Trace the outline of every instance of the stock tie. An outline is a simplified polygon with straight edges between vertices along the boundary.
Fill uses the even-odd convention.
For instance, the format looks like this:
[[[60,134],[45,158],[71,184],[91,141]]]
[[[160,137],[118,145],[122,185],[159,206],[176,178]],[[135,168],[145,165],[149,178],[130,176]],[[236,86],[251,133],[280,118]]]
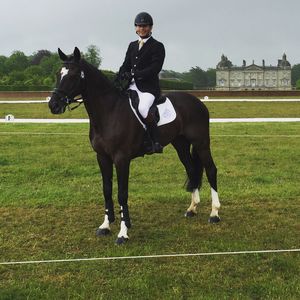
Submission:
[[[143,39],[142,38],[139,42],[139,50],[143,47],[144,43]]]

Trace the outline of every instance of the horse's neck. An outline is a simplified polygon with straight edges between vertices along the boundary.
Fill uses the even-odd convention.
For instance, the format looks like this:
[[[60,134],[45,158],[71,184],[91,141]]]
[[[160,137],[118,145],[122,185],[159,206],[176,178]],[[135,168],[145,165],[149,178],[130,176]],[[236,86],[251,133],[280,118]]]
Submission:
[[[119,100],[118,94],[113,87],[109,84],[107,84],[107,80],[103,76],[91,76],[91,77],[87,74],[85,91],[83,96],[84,100],[85,107],[89,116],[91,123],[96,129],[103,132],[109,124],[114,108],[117,104]]]

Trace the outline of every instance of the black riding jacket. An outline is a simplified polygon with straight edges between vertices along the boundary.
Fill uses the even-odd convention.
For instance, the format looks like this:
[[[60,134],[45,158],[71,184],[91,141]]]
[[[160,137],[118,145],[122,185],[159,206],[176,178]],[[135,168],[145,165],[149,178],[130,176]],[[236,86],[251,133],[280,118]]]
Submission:
[[[159,77],[159,73],[162,68],[165,56],[165,49],[163,44],[152,37],[147,41],[139,51],[139,47],[138,40],[130,43],[126,53],[125,59],[122,65],[119,70],[119,75],[121,78],[123,74],[129,72],[133,74],[133,77],[137,87],[141,92],[148,92],[152,94],[156,97],[160,96]]]

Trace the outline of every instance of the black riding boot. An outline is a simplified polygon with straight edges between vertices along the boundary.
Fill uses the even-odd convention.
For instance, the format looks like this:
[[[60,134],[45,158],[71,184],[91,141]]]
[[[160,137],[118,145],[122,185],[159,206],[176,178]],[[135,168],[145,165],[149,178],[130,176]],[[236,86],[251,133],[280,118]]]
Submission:
[[[159,142],[159,133],[156,120],[155,117],[155,112],[156,108],[151,107],[148,113],[148,116],[144,120],[147,128],[147,132],[150,139],[150,142],[148,146],[147,144],[146,150],[146,154],[161,153],[163,152],[163,148],[161,144]]]

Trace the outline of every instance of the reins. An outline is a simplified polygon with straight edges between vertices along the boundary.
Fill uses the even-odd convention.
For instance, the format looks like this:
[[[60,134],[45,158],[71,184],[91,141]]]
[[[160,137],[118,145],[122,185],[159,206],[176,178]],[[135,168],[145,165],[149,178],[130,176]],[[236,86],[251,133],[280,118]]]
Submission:
[[[80,98],[74,99],[74,101],[69,103],[67,101],[67,107],[69,111],[72,111],[79,107],[83,102],[83,100],[82,95]],[[78,104],[73,107],[70,107],[70,104],[72,103],[76,103]]]

